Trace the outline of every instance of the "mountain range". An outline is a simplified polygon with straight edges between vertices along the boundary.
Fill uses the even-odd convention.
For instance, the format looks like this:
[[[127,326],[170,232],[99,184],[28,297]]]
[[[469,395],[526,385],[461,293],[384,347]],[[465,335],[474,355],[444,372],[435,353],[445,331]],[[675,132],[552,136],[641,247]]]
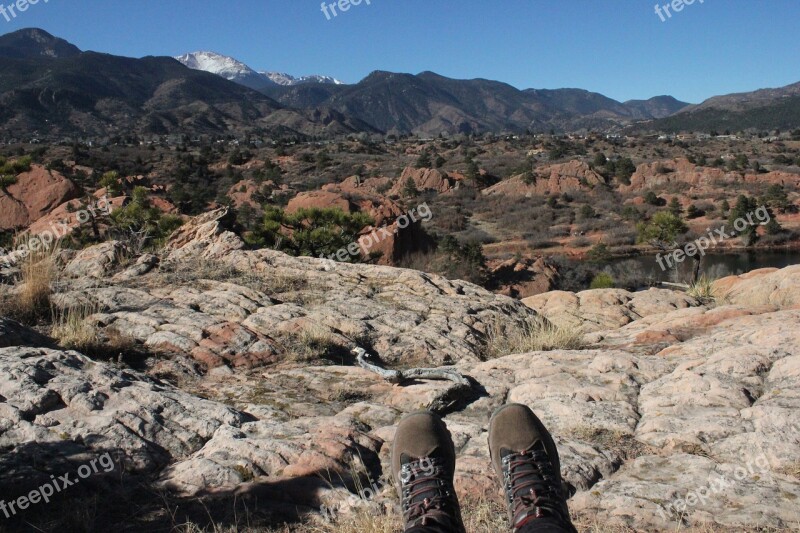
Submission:
[[[544,131],[617,130],[625,126],[654,131],[799,127],[800,123],[800,83],[783,88],[716,97],[694,106],[667,96],[622,102],[582,89],[519,89],[501,82],[483,79],[455,80],[430,72],[411,74],[375,71],[356,84],[346,84],[327,76],[296,77],[273,72],[260,72],[235,59],[210,52],[196,52],[176,57],[130,58],[85,51],[40,29],[26,29],[0,36],[0,134],[7,136],[108,136],[132,134],[237,134],[252,133],[283,137],[330,136],[359,132],[431,135],[463,133]]]
[[[375,130],[371,126],[328,109],[300,110],[290,109],[265,95],[213,74],[187,68],[171,57],[129,58],[94,52],[82,52],[78,48],[39,29],[26,29],[0,36],[0,133],[13,137],[113,136],[181,133],[188,134],[239,134],[259,132],[275,136],[335,135]]]
[[[331,77],[309,76],[300,79],[267,72],[259,72],[234,58],[210,52],[194,52],[176,58],[188,67],[212,73],[261,92],[288,106],[303,109],[326,107],[359,119],[383,131],[394,133],[415,133],[433,135],[443,132],[517,131],[551,129],[607,128],[631,121],[666,117],[689,105],[668,96],[662,96],[647,100],[621,103],[599,94],[577,89],[541,90],[519,90],[507,84],[488,80],[453,80],[428,71],[415,75],[376,71],[355,85],[347,85]]]
[[[174,58],[190,68],[204,71],[221,76],[229,80],[256,90],[277,86],[292,86],[311,83],[340,85],[344,83],[330,76],[314,75],[296,77],[285,73],[262,71],[257,71],[234,58],[211,52],[200,51],[185,54]]]

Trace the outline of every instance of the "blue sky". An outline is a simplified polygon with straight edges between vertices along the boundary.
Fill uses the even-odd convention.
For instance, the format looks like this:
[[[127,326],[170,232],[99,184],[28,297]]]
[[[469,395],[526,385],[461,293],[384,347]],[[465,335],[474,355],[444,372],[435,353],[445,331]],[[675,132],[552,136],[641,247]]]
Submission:
[[[663,22],[653,9],[669,2],[664,0],[427,0],[367,0],[328,20],[321,9],[321,0],[51,0],[41,0],[9,22],[0,16],[0,34],[26,27],[40,27],[85,49],[129,56],[174,55],[197,50],[211,50],[236,57],[258,70],[276,70],[298,75],[323,73],[354,83],[376,69],[416,73],[429,70],[454,78],[487,78],[507,82],[519,88],[551,88],[576,87],[596,91],[619,100],[668,94],[695,103],[713,95],[787,85],[800,80],[800,38],[797,33],[800,0],[710,0],[697,0]],[[13,0],[0,0],[6,6]]]

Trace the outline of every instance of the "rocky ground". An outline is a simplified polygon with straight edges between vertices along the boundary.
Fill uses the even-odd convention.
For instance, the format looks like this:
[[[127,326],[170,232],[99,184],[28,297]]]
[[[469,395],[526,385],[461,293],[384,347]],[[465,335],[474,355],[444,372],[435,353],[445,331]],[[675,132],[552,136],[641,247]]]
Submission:
[[[491,411],[508,400],[530,405],[555,434],[576,520],[594,530],[662,531],[702,527],[732,530],[798,530],[800,522],[800,267],[755,272],[717,281],[714,299],[698,300],[673,291],[655,290],[634,294],[615,289],[570,293],[548,293],[520,302],[463,282],[386,266],[341,264],[266,251],[246,251],[237,236],[224,230],[222,212],[212,212],[192,221],[174,235],[161,255],[130,256],[119,244],[108,243],[61,258],[65,265],[52,300],[55,309],[81,306],[108,350],[101,356],[68,351],[46,336],[9,319],[0,320],[0,499],[10,501],[108,451],[115,459],[115,468],[3,522],[9,530],[47,530],[57,523],[65,530],[186,531],[188,521],[203,527],[267,527],[286,520],[317,523],[328,531],[343,530],[354,514],[392,512],[395,496],[386,482],[388,453],[398,419],[410,411],[427,407],[443,413],[458,450],[457,488],[470,501],[498,498],[486,448],[486,428]],[[512,329],[542,315],[561,328],[584,332],[583,349],[514,353],[490,359],[486,338],[500,326]],[[471,386],[424,380],[392,384],[356,364],[351,350],[361,346],[391,368],[450,365],[469,378]],[[324,524],[322,506],[336,513],[340,522]]]

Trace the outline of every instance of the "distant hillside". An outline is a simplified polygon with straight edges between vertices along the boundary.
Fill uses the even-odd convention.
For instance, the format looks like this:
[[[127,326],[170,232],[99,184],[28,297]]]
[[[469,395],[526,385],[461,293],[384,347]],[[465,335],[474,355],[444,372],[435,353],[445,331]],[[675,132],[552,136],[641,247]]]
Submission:
[[[65,40],[57,38],[42,30],[33,28],[20,30],[9,34],[0,36],[0,57],[20,59],[43,58],[65,58],[77,56],[81,53],[80,49]]]
[[[774,89],[764,89],[747,93],[738,93],[714,97],[698,105],[689,106],[672,116],[650,123],[643,127],[663,131],[694,131],[725,130],[738,131],[753,128],[761,130],[792,129],[800,127],[800,82],[785,87]]]
[[[298,108],[330,107],[388,132],[436,135],[442,132],[454,133],[493,132],[546,131],[552,128],[560,131],[612,127],[632,121],[659,118],[688,105],[668,97],[659,97],[653,100],[624,104],[599,94],[577,89],[539,90],[530,89],[522,91],[504,83],[482,79],[454,80],[428,71],[417,75],[375,71],[356,85],[324,85],[264,88],[263,92],[285,105]]]
[[[290,110],[264,95],[212,74],[187,68],[174,59],[166,57],[127,58],[92,52],[83,52],[68,43],[40,30],[23,30],[0,37],[0,132],[9,136],[62,136],[66,135],[101,136],[136,134],[220,134],[258,131],[276,135],[335,134],[369,130],[369,126],[329,110]]]

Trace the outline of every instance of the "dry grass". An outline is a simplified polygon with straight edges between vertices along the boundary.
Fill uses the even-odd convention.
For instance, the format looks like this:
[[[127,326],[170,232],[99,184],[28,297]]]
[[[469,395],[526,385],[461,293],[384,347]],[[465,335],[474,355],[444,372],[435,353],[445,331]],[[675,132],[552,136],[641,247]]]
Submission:
[[[20,279],[18,283],[18,289],[14,295],[3,302],[2,314],[27,323],[34,323],[43,318],[47,318],[50,312],[52,288],[57,276],[56,260],[61,250],[61,241],[55,241],[45,246],[37,246],[36,251],[32,251],[30,245],[32,241],[30,236],[24,235],[14,245],[15,250],[23,245],[30,252],[17,264],[20,271]]]
[[[185,285],[201,280],[209,280],[237,284],[266,294],[270,296],[280,295],[287,301],[299,291],[307,288],[308,282],[301,277],[291,277],[283,273],[252,270],[241,270],[226,262],[204,258],[198,258],[191,261],[165,265],[160,269],[166,283]]]
[[[316,360],[333,356],[344,349],[337,340],[334,334],[328,329],[321,325],[315,324],[310,324],[299,332],[290,336],[287,343],[287,359],[294,361],[300,361],[304,362]]]
[[[559,326],[541,317],[532,317],[521,324],[507,325],[497,321],[488,329],[486,337],[486,354],[489,359],[517,353],[525,353],[534,351],[573,350],[582,349],[585,345],[583,334],[577,329],[571,329]]]
[[[64,310],[53,309],[53,324],[51,335],[63,348],[84,352],[97,346],[100,342],[99,330],[90,322],[89,317],[97,311],[96,307],[90,304],[82,304],[77,306],[70,307]]]
[[[613,450],[618,453],[626,460],[631,460],[644,455],[651,455],[656,453],[656,450],[645,444],[635,439],[633,435],[615,430],[610,430],[586,426],[575,426],[565,431],[565,436],[581,441],[595,445],[607,450]]]
[[[112,329],[100,330],[90,317],[99,311],[98,305],[89,303],[83,303],[62,309],[52,308],[52,328],[50,334],[58,343],[64,349],[77,351],[94,359],[115,361],[121,365],[130,363],[147,355],[143,353],[135,340]]]
[[[717,296],[714,287],[714,280],[702,274],[694,284],[690,286],[687,292],[688,295],[704,303],[712,303],[717,301]]]
[[[366,506],[357,509],[350,513],[340,516],[335,520],[318,524],[295,524],[281,528],[269,530],[273,533],[397,533],[402,531],[402,517],[394,510],[387,512],[383,512],[376,510],[375,506]],[[462,516],[466,530],[471,533],[498,533],[508,531],[508,521],[505,507],[500,503],[487,499],[465,499],[461,501]]]
[[[785,475],[793,477],[800,480],[800,461],[797,461],[787,466],[782,468],[779,472]]]

